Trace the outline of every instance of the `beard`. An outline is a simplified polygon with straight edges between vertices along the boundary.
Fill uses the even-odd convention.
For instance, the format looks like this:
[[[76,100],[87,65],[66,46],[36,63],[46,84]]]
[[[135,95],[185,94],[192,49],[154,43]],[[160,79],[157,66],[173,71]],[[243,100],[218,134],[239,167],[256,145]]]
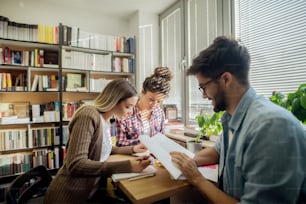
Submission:
[[[226,102],[225,97],[226,99],[224,91],[220,89],[220,86],[218,86],[218,90],[216,95],[215,98],[215,105],[213,109],[215,113],[216,112],[225,111],[226,109]]]

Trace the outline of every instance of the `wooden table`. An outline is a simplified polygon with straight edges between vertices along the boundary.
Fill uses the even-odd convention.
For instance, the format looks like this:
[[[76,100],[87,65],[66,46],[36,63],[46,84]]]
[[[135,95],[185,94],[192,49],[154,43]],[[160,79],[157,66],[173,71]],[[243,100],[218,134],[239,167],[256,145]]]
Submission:
[[[127,179],[119,181],[118,186],[130,200],[134,203],[140,203],[142,204],[147,203],[151,203],[169,198],[174,195],[189,189],[191,189],[191,185],[188,182],[179,180],[172,180],[167,170],[162,167],[156,167],[157,171],[155,176],[151,177],[144,178],[132,181]],[[109,160],[112,161],[116,161],[124,159],[130,159],[132,156],[122,155],[112,155]]]
[[[166,132],[165,135],[170,138],[178,142],[181,142],[183,146],[187,147],[186,146],[186,143],[189,141],[194,140],[194,138],[187,136],[186,136],[182,133],[176,133]],[[204,148],[209,147],[214,147],[215,143],[214,141],[202,140],[201,139],[202,143],[202,147]]]

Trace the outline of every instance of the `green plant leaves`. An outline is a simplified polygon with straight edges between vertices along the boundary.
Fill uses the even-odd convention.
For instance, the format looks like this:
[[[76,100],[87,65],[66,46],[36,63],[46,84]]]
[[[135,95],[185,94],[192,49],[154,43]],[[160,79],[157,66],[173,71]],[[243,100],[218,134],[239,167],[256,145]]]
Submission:
[[[301,84],[295,92],[289,93],[286,96],[280,92],[273,92],[272,96],[270,98],[271,101],[287,109],[293,113],[302,123],[306,123],[306,84]]]
[[[306,109],[306,94],[303,94],[300,98],[300,103],[303,108]]]
[[[223,114],[223,112],[219,112],[217,113],[213,113],[215,114],[211,115],[207,113],[201,115],[197,115],[196,118],[198,125],[200,129],[200,133],[203,133],[198,135],[197,136],[197,140],[199,140],[202,135],[204,135],[208,137],[211,135],[219,135],[222,131],[222,126],[221,121],[220,121]]]

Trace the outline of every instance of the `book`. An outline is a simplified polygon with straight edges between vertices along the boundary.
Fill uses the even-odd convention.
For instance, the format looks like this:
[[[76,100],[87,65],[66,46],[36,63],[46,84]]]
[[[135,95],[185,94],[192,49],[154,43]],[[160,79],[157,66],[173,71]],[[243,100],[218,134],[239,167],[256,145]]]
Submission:
[[[38,86],[39,77],[40,76],[35,74],[33,80],[31,88],[31,91],[36,91]]]
[[[192,158],[194,157],[194,153],[185,148],[161,133],[159,133],[152,137],[151,137],[147,135],[141,135],[139,138],[142,143],[147,147],[151,154],[153,154],[162,164],[168,171],[172,178],[176,180],[186,179],[185,178],[182,174],[181,170],[173,163],[171,157],[170,152],[175,151],[181,152],[186,154],[188,157]],[[218,176],[218,169],[216,168],[210,170],[212,171],[209,171],[208,167],[198,167],[199,171],[201,172],[204,177],[214,182],[217,182]]]
[[[69,89],[73,89],[71,90],[75,89],[75,90],[80,87],[82,87],[82,76],[81,74],[73,73],[67,73],[67,85],[66,90],[67,88]]]
[[[151,176],[154,176],[156,173],[156,169],[153,165],[149,165],[149,166],[145,168],[142,172],[138,173],[133,173],[135,172],[129,173],[118,173],[112,174],[112,176],[111,177],[114,182],[117,182],[123,179],[125,179],[134,180]]]
[[[12,63],[10,64],[22,64],[23,60],[22,59],[22,51],[17,50],[13,50],[11,51],[12,57]]]
[[[16,115],[11,115],[13,116],[9,116],[1,117],[0,120],[0,124],[4,125],[5,124],[25,124],[30,122],[30,118],[29,117],[27,118],[18,118],[18,116]]]
[[[30,103],[28,102],[15,102],[14,104],[13,102],[14,110],[15,114],[19,117],[17,118],[29,118]]]
[[[44,56],[44,68],[45,66],[48,67],[58,67],[58,52],[56,51],[49,50],[45,50],[44,54],[43,58]]]

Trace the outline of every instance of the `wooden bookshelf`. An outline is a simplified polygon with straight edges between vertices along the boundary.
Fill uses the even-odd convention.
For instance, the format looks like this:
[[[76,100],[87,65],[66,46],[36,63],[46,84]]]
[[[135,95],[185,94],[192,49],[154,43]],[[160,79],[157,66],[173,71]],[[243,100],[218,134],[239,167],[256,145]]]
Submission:
[[[107,42],[108,46],[97,43],[98,38],[94,38],[92,42],[83,42],[82,39],[75,39],[75,30],[68,26],[60,24],[58,26],[42,28],[55,31],[54,40],[50,33],[40,34],[37,33],[30,36],[19,38],[14,38],[14,34],[4,36],[0,36],[0,105],[10,103],[29,103],[29,121],[16,125],[14,119],[11,124],[0,124],[0,129],[9,131],[11,133],[1,133],[0,140],[5,145],[1,146],[0,153],[0,183],[14,177],[28,169],[20,168],[21,172],[12,171],[8,160],[16,160],[11,158],[24,152],[28,155],[40,155],[45,153],[37,153],[39,149],[47,154],[42,157],[48,158],[48,154],[58,154],[58,167],[53,160],[53,165],[46,165],[50,169],[57,169],[62,165],[64,149],[68,137],[67,128],[70,118],[65,118],[64,106],[68,103],[80,105],[83,101],[89,101],[95,99],[109,81],[116,79],[123,78],[135,83],[135,45],[131,48],[125,46],[133,44],[135,39],[119,37],[99,35],[91,33],[92,36],[98,36]],[[76,89],[67,89],[67,75],[71,81],[71,76],[76,76],[81,80]],[[129,67],[114,69],[113,65],[115,58],[122,60]],[[21,61],[16,60],[12,62],[11,53],[23,55]],[[16,135],[19,139],[10,138],[10,142],[19,146],[10,145],[7,141],[9,137],[7,134]],[[18,133],[19,129],[26,130],[26,137]],[[34,135],[40,140],[40,145],[33,141]],[[20,141],[26,142],[20,147]],[[9,79],[9,82],[2,80],[5,75],[5,80]],[[3,112],[0,118],[6,117]],[[29,165],[33,168],[33,160]],[[65,29],[69,30],[68,35]],[[71,82],[73,87],[75,82]],[[23,139],[18,136],[27,138]],[[81,36],[85,36],[84,32]],[[46,38],[42,38],[44,34]]]

